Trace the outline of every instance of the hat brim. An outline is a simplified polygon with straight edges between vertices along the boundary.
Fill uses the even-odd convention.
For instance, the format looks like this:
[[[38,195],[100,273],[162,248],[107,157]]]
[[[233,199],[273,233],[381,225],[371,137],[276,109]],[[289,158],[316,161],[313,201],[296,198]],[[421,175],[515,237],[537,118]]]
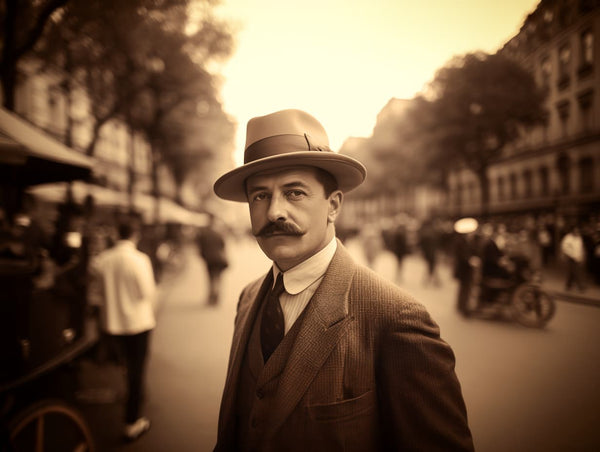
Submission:
[[[223,199],[240,202],[247,202],[247,196],[245,186],[246,179],[251,175],[261,172],[280,168],[298,166],[308,166],[320,168],[328,172],[336,179],[339,190],[347,192],[359,186],[366,179],[366,169],[363,164],[352,158],[347,156],[330,152],[300,151],[286,154],[276,155],[253,161],[235,169],[221,176],[215,183],[213,188],[218,197]]]

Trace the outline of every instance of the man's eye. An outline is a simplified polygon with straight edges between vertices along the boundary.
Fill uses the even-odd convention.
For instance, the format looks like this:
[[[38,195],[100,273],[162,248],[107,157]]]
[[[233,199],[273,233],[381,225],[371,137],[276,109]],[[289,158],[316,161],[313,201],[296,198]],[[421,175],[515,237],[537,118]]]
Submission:
[[[289,190],[286,194],[288,198],[295,199],[301,198],[301,197],[305,195],[305,194],[303,191],[299,190]]]
[[[262,192],[254,195],[252,199],[254,200],[252,201],[260,201],[266,199],[267,195],[267,194]]]

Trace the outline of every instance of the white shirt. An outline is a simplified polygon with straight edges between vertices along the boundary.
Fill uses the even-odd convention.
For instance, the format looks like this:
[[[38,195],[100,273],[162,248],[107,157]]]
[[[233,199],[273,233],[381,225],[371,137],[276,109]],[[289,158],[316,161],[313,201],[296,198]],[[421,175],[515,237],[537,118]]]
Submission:
[[[314,294],[320,284],[329,265],[337,249],[337,241],[335,236],[324,248],[314,255],[294,267],[283,273],[283,280],[285,291],[279,298],[284,317],[285,333],[288,332],[300,315]],[[272,269],[275,282],[280,271],[275,263]]]
[[[583,262],[585,258],[585,252],[582,237],[571,233],[567,233],[564,237],[561,243],[561,249],[564,254],[579,263]]]
[[[91,261],[91,270],[101,276],[104,291],[102,315],[103,328],[110,334],[123,334],[130,335],[147,331],[155,327],[154,304],[156,289],[150,258],[145,254],[138,250],[133,242],[126,240],[120,240],[114,247],[102,252]]]

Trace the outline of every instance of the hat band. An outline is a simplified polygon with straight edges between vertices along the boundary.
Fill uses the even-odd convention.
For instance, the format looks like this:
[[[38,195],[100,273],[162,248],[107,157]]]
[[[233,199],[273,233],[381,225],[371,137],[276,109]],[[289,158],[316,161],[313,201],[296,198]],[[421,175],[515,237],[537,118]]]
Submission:
[[[296,152],[309,151],[328,152],[332,152],[328,146],[316,146],[310,142],[310,136],[305,133],[304,135],[288,134],[284,134],[264,138],[253,143],[246,148],[244,155],[244,164],[268,157]]]

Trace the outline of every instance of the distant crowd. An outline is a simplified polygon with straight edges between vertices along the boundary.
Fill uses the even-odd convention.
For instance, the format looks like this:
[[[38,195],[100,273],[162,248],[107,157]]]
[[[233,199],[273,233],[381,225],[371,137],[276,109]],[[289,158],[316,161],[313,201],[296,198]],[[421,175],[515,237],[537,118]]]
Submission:
[[[566,279],[574,264],[582,273],[580,279],[600,286],[600,215],[591,215],[580,221],[549,215],[534,217],[529,214],[481,221],[473,233],[475,240],[482,242],[485,226],[497,247],[503,255],[511,257],[519,256],[526,259],[533,270],[555,269],[564,273]],[[418,254],[426,261],[427,273],[424,277],[424,283],[440,284],[436,269],[440,260],[455,264],[459,233],[454,230],[454,220],[435,218],[419,220],[404,213],[393,218],[386,218],[358,229],[338,228],[338,236],[345,242],[353,246],[360,242],[365,263],[386,276],[398,282],[402,281],[402,262],[408,254]],[[565,288],[570,290],[570,283],[565,279]],[[390,274],[392,266],[397,269]]]

